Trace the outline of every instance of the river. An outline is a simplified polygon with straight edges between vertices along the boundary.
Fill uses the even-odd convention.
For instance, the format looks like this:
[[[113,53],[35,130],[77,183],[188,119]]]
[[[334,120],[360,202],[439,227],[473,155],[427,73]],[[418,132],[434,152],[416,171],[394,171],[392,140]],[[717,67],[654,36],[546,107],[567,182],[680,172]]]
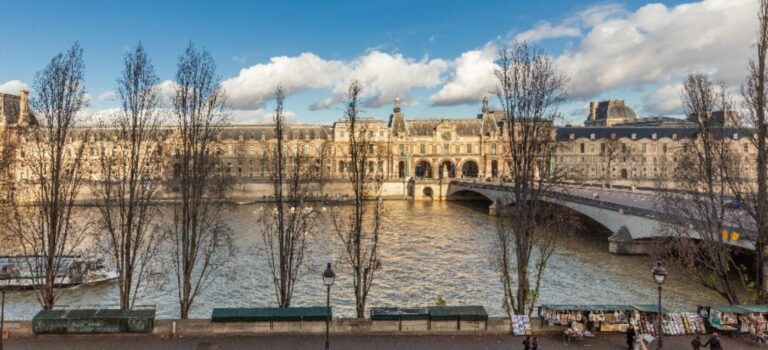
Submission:
[[[433,305],[439,295],[450,305],[483,305],[491,315],[502,315],[502,291],[496,274],[489,262],[488,251],[493,242],[495,226],[493,218],[487,215],[487,205],[479,203],[387,201],[381,245],[382,267],[378,272],[368,300],[368,307],[417,306]],[[651,275],[653,263],[648,257],[609,255],[605,237],[587,230],[562,235],[544,277],[540,303],[577,304],[656,304],[657,291]],[[213,307],[244,307],[275,306],[275,298],[267,266],[259,253],[261,238],[254,212],[259,205],[240,205],[230,215],[237,255],[231,271],[218,274],[196,301],[192,311],[192,318],[209,318]],[[325,305],[325,289],[320,275],[328,261],[333,261],[337,275],[336,283],[332,288],[331,301],[336,316],[354,317],[354,299],[349,272],[341,263],[338,242],[327,219],[312,238],[304,269],[295,289],[293,306]],[[664,305],[673,310],[695,310],[696,305],[725,303],[718,295],[691,282],[671,271],[664,288]],[[102,285],[77,287],[65,291],[57,304],[69,306],[118,304],[116,282]],[[165,284],[154,286],[140,297],[138,304],[155,304],[160,318],[178,318],[178,305],[173,269],[169,267]],[[6,303],[6,319],[17,320],[29,319],[40,309],[33,292],[8,292]]]

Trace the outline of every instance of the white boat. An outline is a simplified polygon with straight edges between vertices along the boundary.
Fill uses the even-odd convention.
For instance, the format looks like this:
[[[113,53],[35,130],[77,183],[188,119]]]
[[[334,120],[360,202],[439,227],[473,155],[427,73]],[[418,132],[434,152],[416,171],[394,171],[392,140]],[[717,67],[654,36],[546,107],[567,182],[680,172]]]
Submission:
[[[65,288],[83,285],[92,285],[117,279],[118,275],[117,270],[108,268],[104,259],[88,258],[83,258],[79,256],[61,256],[58,263],[59,267],[55,274],[54,283],[54,288]],[[44,271],[45,257],[37,256],[0,256],[0,290],[28,290],[45,283],[42,275]]]

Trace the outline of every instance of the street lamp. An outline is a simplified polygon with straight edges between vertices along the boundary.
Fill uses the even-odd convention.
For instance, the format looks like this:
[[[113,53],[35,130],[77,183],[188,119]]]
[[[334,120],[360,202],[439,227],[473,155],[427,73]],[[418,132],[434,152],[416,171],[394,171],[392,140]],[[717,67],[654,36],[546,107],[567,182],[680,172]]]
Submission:
[[[661,261],[657,261],[656,267],[652,271],[653,277],[655,282],[658,286],[658,340],[657,349],[662,349],[662,310],[661,301],[662,285],[665,281],[667,276],[667,271],[662,265]]]
[[[331,319],[330,296],[330,289],[334,282],[335,278],[335,273],[332,268],[330,261],[327,265],[327,267],[322,276],[323,278],[323,282],[327,288],[327,311],[326,326],[325,345],[325,349],[329,350],[329,328]]]

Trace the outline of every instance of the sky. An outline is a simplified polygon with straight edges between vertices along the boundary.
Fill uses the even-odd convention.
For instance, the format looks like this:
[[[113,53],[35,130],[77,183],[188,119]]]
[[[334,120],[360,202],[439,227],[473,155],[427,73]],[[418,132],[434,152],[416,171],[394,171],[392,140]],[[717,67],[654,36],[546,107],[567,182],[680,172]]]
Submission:
[[[680,103],[681,80],[689,73],[707,73],[716,81],[724,81],[737,96],[754,50],[757,0],[647,1],[522,0],[442,1],[234,1],[20,1],[0,0],[9,11],[0,23],[4,43],[0,48],[0,92],[17,94],[20,89],[33,87],[34,77],[57,53],[67,50],[76,40],[84,50],[89,113],[97,114],[117,108],[114,89],[124,55],[141,41],[155,66],[164,94],[171,85],[179,56],[190,42],[211,52],[228,98],[228,108],[234,124],[269,123],[274,105],[274,90],[279,84],[287,89],[286,109],[291,120],[300,123],[331,123],[342,118],[343,92],[353,78],[363,82],[364,115],[385,119],[390,115],[395,97],[401,97],[406,118],[472,118],[479,112],[484,95],[495,105],[494,57],[499,50],[521,39],[538,44],[552,57],[559,72],[568,77],[568,100],[560,108],[564,123],[583,123],[589,100],[624,99],[640,117],[682,114]]]

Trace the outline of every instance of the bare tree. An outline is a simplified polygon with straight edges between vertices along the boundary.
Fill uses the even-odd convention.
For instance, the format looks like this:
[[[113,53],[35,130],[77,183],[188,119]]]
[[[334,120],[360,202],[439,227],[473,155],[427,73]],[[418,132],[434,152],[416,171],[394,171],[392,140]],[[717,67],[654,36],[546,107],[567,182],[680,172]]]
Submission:
[[[697,137],[683,140],[683,147],[676,155],[678,162],[672,178],[676,191],[662,193],[664,209],[674,220],[661,229],[672,236],[672,240],[663,240],[658,251],[666,261],[685,271],[684,275],[700,284],[717,292],[732,304],[744,303],[749,281],[748,271],[734,260],[735,247],[729,244],[729,231],[741,225],[726,204],[730,201],[733,180],[739,180],[739,157],[731,137],[718,115],[731,110],[732,104],[725,85],[718,88],[704,74],[692,74],[685,79],[681,95],[684,108],[696,125]]]
[[[603,138],[600,143],[600,156],[603,160],[603,163],[606,167],[602,174],[603,182],[610,187],[612,184],[613,167],[620,158],[623,150],[626,152],[626,146],[617,138],[615,134],[611,134],[609,137]]]
[[[759,22],[755,46],[757,50],[755,57],[750,60],[746,82],[742,87],[742,94],[745,100],[746,114],[748,120],[747,127],[753,128],[755,132],[754,145],[757,149],[756,156],[756,185],[749,191],[750,195],[746,197],[750,214],[754,219],[757,231],[755,246],[756,250],[755,259],[756,282],[759,287],[760,302],[768,302],[768,161],[768,146],[765,141],[768,136],[768,122],[766,118],[766,102],[768,98],[766,84],[767,75],[766,70],[766,57],[768,53],[768,0],[758,0],[759,7],[757,15]]]
[[[77,221],[74,205],[83,182],[83,150],[88,138],[87,129],[76,128],[81,121],[79,114],[87,104],[83,80],[84,72],[83,51],[76,42],[67,52],[56,55],[46,67],[35,76],[34,93],[31,103],[35,116],[21,115],[19,124],[28,126],[21,131],[26,141],[20,151],[20,167],[25,179],[18,183],[18,191],[13,199],[16,203],[9,230],[15,236],[24,255],[31,256],[27,260],[38,299],[44,309],[52,309],[59,295],[56,285],[62,283],[64,276],[60,271],[67,270],[69,262],[68,256],[77,254],[89,231],[82,221]]]
[[[500,51],[497,58],[495,74],[498,80],[497,94],[506,117],[505,125],[508,136],[513,193],[507,213],[510,217],[497,229],[496,242],[499,248],[494,252],[492,258],[504,289],[504,304],[508,314],[530,314],[538,297],[541,282],[548,260],[555,248],[554,235],[537,234],[537,226],[541,227],[543,217],[554,213],[544,210],[542,198],[565,178],[561,170],[548,168],[548,156],[555,153],[554,122],[559,116],[557,106],[564,101],[566,78],[557,72],[552,60],[538,47],[524,43],[515,43],[512,47]],[[539,256],[532,269],[531,262],[535,255]]]
[[[178,131],[176,146],[176,155],[173,178],[170,182],[170,188],[177,194],[179,203],[173,206],[173,218],[170,230],[174,248],[173,260],[175,268],[181,319],[186,319],[195,300],[202,290],[209,285],[213,272],[223,267],[232,255],[230,229],[223,217],[227,208],[224,201],[225,191],[230,184],[228,177],[220,171],[221,155],[215,144],[221,126],[226,125],[227,117],[223,112],[225,96],[216,72],[216,67],[209,52],[198,51],[191,42],[178,62],[173,103],[173,110]]]
[[[118,272],[119,297],[121,309],[129,309],[133,306],[141,288],[161,267],[156,259],[166,232],[160,225],[161,212],[153,202],[160,192],[161,166],[160,155],[155,148],[161,138],[161,120],[157,109],[159,98],[155,71],[141,43],[134,50],[125,54],[123,71],[117,82],[117,92],[121,102],[121,111],[112,117],[102,128],[111,142],[104,142],[99,151],[98,169],[101,178],[92,184],[100,217],[98,225],[103,234],[96,236],[104,250],[110,254]]]
[[[384,210],[381,194],[382,174],[372,169],[383,157],[383,150],[375,146],[368,125],[359,116],[360,97],[362,90],[361,82],[354,80],[348,87],[345,107],[345,124],[348,135],[349,159],[347,166],[347,174],[352,185],[353,199],[353,207],[349,212],[340,207],[333,211],[331,216],[335,231],[343,246],[343,259],[352,271],[357,318],[364,318],[367,297],[375,277],[375,273],[381,266],[379,251],[380,237]],[[367,199],[376,199],[371,203],[366,203]]]
[[[290,307],[294,286],[299,276],[304,259],[308,239],[314,234],[318,213],[312,201],[319,197],[320,189],[319,172],[313,165],[314,158],[306,151],[307,147],[300,147],[295,140],[292,152],[287,144],[289,128],[286,124],[284,109],[285,91],[281,86],[276,89],[276,106],[273,118],[275,135],[275,143],[270,151],[271,155],[268,163],[274,201],[267,205],[265,210],[260,212],[262,239],[265,245],[265,257],[272,275],[277,302],[280,307]],[[325,154],[321,148],[317,158]]]

